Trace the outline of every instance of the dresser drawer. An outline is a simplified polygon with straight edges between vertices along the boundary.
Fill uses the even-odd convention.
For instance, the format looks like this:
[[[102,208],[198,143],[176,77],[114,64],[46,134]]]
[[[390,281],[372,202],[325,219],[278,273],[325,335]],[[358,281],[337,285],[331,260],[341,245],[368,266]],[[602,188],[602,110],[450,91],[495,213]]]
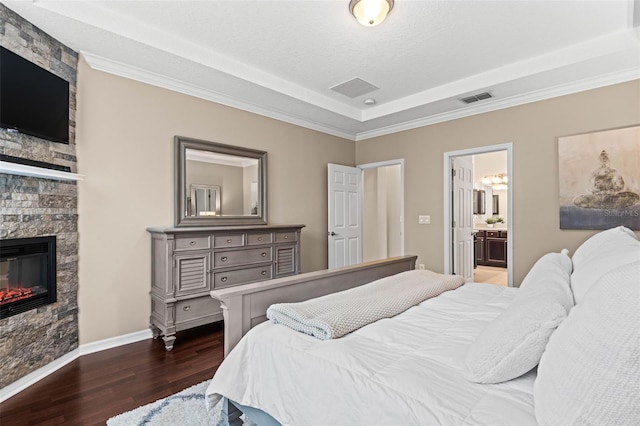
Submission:
[[[205,296],[197,298],[178,301],[175,305],[175,324],[177,325],[186,322],[193,321],[217,314],[221,311],[220,303],[219,301],[208,296]]]
[[[232,234],[230,235],[216,235],[212,238],[214,238],[214,248],[235,247],[241,247],[245,245],[245,234]]]
[[[253,245],[268,244],[273,241],[273,234],[270,232],[264,232],[260,233],[247,233],[247,245]]]
[[[208,236],[202,236],[192,237],[183,236],[175,238],[175,251],[193,250],[202,249],[210,249],[210,240]]]
[[[214,254],[214,268],[221,268],[255,263],[272,261],[273,257],[271,247],[266,247],[264,248],[247,249],[239,250],[234,250],[222,252],[218,252]]]
[[[271,279],[272,275],[272,265],[266,265],[266,266],[243,269],[221,272],[214,272],[214,288],[220,288],[240,284]]]
[[[297,239],[297,232],[293,231],[279,231],[275,232],[275,243],[291,242],[295,242]]]

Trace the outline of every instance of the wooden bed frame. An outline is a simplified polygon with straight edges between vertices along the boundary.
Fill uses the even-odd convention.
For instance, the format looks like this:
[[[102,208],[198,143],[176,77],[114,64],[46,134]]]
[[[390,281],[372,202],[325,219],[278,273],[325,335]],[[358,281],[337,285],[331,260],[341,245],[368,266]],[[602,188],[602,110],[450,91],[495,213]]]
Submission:
[[[224,351],[225,357],[248,331],[253,327],[266,320],[266,310],[273,303],[297,302],[352,288],[388,276],[414,269],[417,256],[403,256],[393,258],[369,262],[356,265],[307,273],[271,280],[211,291],[210,296],[220,301],[223,312],[224,324]]]

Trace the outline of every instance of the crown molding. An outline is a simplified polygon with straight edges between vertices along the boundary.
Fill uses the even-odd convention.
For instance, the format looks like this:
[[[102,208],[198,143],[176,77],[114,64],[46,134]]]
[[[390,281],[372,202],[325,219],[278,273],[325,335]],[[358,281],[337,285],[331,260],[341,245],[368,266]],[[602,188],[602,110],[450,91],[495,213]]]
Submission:
[[[359,133],[356,134],[355,140],[359,141],[444,122],[517,106],[603,87],[640,79],[640,68],[633,68],[609,74],[582,80],[569,84],[565,84],[512,97],[493,101],[483,104],[470,106],[459,110],[433,115],[423,118]]]
[[[258,85],[268,89],[356,120],[360,120],[361,110],[345,104],[337,100],[314,91],[309,91],[294,82],[239,61],[233,58],[210,49],[203,44],[191,42],[170,30],[150,24],[139,17],[129,15],[98,2],[87,1],[64,2],[40,0],[33,0],[36,6],[72,20],[84,23],[93,28],[141,43],[146,46],[196,63],[217,71]]]
[[[184,94],[220,104],[292,124],[302,127],[350,140],[355,140],[355,134],[299,117],[295,115],[272,109],[264,108],[248,102],[233,98],[215,91],[140,68],[99,56],[82,50],[81,54],[92,69],[108,73]]]
[[[309,129],[349,140],[359,141],[439,123],[534,102],[634,80],[640,79],[640,68],[632,68],[613,73],[574,82],[503,99],[499,99],[483,104],[469,106],[455,111],[432,115],[427,117],[357,133],[353,133],[332,127],[291,114],[266,108],[179,80],[83,51],[81,53],[89,66],[93,69],[138,81],[158,87],[192,96]]]

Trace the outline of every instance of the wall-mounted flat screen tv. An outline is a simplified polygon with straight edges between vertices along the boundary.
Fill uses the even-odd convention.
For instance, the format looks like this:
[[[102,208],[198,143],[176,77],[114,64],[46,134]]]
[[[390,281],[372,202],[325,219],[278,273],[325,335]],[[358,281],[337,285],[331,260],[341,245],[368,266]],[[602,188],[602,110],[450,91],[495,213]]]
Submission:
[[[6,49],[0,47],[0,127],[17,131],[51,141],[63,143],[69,143],[69,83],[65,80],[37,65]]]

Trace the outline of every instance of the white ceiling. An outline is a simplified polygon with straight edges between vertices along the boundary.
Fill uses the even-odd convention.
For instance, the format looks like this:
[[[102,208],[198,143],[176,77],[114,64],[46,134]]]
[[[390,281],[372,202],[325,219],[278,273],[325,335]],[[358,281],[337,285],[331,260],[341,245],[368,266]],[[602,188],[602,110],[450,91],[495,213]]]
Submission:
[[[439,0],[397,0],[385,23],[369,29],[358,24],[348,11],[348,0],[314,1],[78,1],[36,0],[32,1],[2,1],[6,6],[83,55],[92,67],[353,140],[359,140],[496,109],[640,78],[640,8],[638,0],[545,0]],[[357,77],[380,88],[353,99],[329,89]],[[467,105],[458,98],[489,90],[494,98]],[[366,98],[375,98],[375,105],[365,105]]]

